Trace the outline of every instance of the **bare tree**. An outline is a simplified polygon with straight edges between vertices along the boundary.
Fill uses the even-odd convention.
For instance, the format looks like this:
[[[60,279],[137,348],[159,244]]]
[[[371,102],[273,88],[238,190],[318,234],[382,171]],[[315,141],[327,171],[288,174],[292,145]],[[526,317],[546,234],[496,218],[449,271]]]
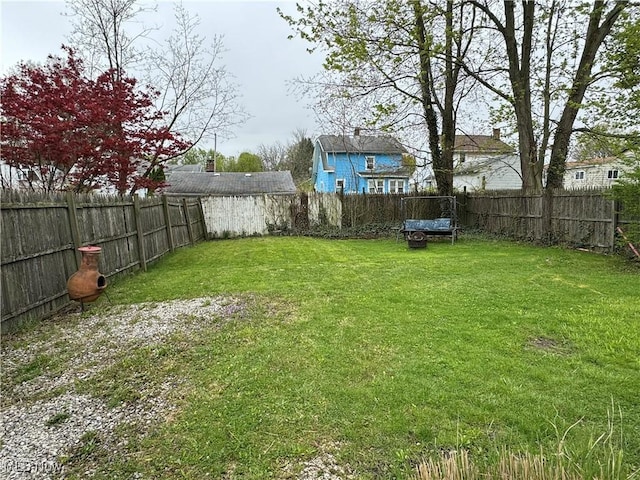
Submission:
[[[622,12],[631,6],[626,1],[613,2],[594,1],[590,9],[555,0],[545,4],[533,1],[522,1],[521,5],[512,1],[503,1],[502,13],[494,1],[470,1],[482,16],[487,29],[492,29],[497,35],[486,37],[486,42],[477,44],[475,52],[482,50],[492,52],[487,58],[496,58],[497,62],[479,62],[476,56],[470,56],[475,62],[467,62],[463,68],[506,104],[514,115],[521,161],[523,189],[538,193],[542,188],[542,175],[546,156],[551,149],[547,186],[553,188],[561,187],[569,144],[577,116],[581,108],[588,88],[601,77],[601,72],[594,73],[598,51]],[[507,58],[506,66],[502,59]]]
[[[263,144],[258,148],[258,155],[262,161],[265,170],[286,170],[290,171],[297,186],[310,180],[314,146],[312,140],[307,135],[306,129],[299,129],[292,132],[293,138],[287,145],[277,142],[276,144],[268,146]]]
[[[271,145],[261,144],[258,148],[257,155],[259,156],[266,171],[273,171],[282,170],[286,156],[287,146],[277,141],[276,143]]]
[[[159,110],[170,112],[169,127],[191,141],[194,146],[204,139],[212,139],[214,134],[224,137],[230,136],[232,127],[245,121],[248,117],[239,103],[238,85],[232,82],[232,77],[221,62],[224,46],[222,36],[213,34],[206,39],[196,32],[201,20],[197,16],[191,15],[180,3],[175,6],[176,25],[173,32],[160,49],[149,49],[146,55],[149,61],[147,65],[147,80],[161,90],[161,102],[158,106]]]
[[[141,15],[148,12],[155,11],[155,7],[142,5],[136,0],[66,0],[67,7],[70,11],[69,15],[72,19],[73,28],[70,38],[72,45],[77,48],[82,55],[86,65],[90,72],[96,75],[110,69],[119,80],[122,72],[138,65],[142,58],[141,50],[136,47],[136,42],[150,33],[152,29],[143,26],[135,20]]]
[[[184,153],[202,141],[216,136],[229,137],[233,127],[245,121],[249,117],[239,103],[238,87],[230,74],[221,63],[224,47],[221,36],[215,34],[209,44],[196,32],[201,20],[196,16],[192,15],[179,3],[175,8],[175,28],[170,36],[156,48],[149,47],[153,29],[145,26],[141,17],[155,8],[140,5],[136,0],[66,0],[73,17],[74,28],[71,40],[79,51],[89,58],[96,69],[110,68],[119,75],[126,69],[144,72],[144,80],[160,92],[157,107],[159,111],[170,113],[163,120],[172,132],[180,135],[187,143]],[[147,175],[158,167],[160,160],[156,158],[148,161]],[[129,34],[137,28],[137,33]]]

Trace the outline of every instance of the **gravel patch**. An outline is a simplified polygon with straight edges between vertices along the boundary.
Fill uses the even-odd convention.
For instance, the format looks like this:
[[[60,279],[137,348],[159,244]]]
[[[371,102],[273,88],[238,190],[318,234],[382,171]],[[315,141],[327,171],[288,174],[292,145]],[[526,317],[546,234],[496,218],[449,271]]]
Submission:
[[[2,368],[8,376],[22,367],[43,357],[56,359],[61,356],[70,356],[65,362],[63,371],[46,372],[14,387],[11,396],[20,400],[43,395],[71,385],[77,380],[85,380],[116,361],[124,351],[137,346],[160,344],[168,335],[178,332],[189,334],[219,324],[246,308],[242,302],[228,298],[201,298],[157,303],[145,303],[128,306],[116,306],[105,311],[85,318],[79,313],[57,318],[46,338],[34,341],[21,348],[2,347]]]
[[[348,465],[344,466],[339,464],[334,454],[341,448],[339,442],[328,442],[321,445],[317,455],[311,459],[303,462],[301,471],[295,475],[291,472],[296,469],[294,465],[290,464],[286,465],[283,470],[286,478],[290,478],[295,476],[296,480],[349,480],[357,477]]]
[[[244,302],[231,298],[212,297],[114,307],[94,315],[85,316],[78,313],[61,316],[52,322],[45,322],[34,332],[28,333],[29,339],[20,338],[2,344],[3,405],[0,411],[0,440],[0,477],[8,479],[42,479],[63,477],[65,468],[58,460],[86,441],[86,435],[95,433],[106,439],[121,424],[132,424],[144,434],[152,425],[165,419],[175,408],[170,399],[178,383],[175,379],[168,379],[140,397],[144,400],[109,408],[103,400],[74,392],[74,383],[91,377],[114,363],[133,347],[159,344],[171,334],[178,333],[192,335],[204,329],[215,327],[244,312]],[[10,380],[27,366],[44,358],[56,366],[47,365],[16,386]],[[89,470],[83,476],[90,476],[93,472]]]

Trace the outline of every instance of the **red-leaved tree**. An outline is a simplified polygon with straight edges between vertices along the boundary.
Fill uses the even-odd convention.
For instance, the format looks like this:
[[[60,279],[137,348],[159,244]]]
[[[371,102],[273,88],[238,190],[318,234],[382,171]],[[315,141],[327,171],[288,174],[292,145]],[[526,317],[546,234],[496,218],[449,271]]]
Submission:
[[[73,50],[63,47],[67,55],[66,59],[50,56],[47,64],[42,67],[21,63],[16,73],[3,78],[0,85],[2,137],[2,161],[21,172],[23,181],[30,189],[46,191],[72,190],[78,192],[90,191],[103,187],[111,187],[120,194],[132,193],[141,188],[154,189],[162,185],[157,173],[167,161],[183,151],[188,145],[161,123],[165,114],[154,109],[153,102],[158,93],[150,89],[138,89],[135,79],[106,72],[93,81],[85,74],[83,64],[74,54]]]

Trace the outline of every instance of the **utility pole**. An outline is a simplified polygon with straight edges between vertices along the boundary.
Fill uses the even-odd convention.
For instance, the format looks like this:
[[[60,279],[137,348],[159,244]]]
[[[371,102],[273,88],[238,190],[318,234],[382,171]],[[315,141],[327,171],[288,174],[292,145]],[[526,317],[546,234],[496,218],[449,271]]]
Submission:
[[[213,162],[213,170],[215,173],[217,166],[216,158],[217,152],[217,133],[214,133],[214,143]]]

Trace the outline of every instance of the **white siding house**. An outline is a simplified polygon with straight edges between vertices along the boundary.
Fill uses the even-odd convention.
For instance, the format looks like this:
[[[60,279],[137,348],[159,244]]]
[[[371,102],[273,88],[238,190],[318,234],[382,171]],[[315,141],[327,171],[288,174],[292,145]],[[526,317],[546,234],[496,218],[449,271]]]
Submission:
[[[35,172],[25,172],[17,168],[10,166],[3,161],[0,164],[0,187],[4,189],[10,188],[13,189],[20,189],[28,187],[28,175],[35,175]]]
[[[453,185],[456,190],[468,190],[472,191],[489,190],[521,189],[522,185],[520,170],[520,160],[514,149],[500,139],[500,129],[494,128],[492,135],[456,135],[454,149],[454,172]]]
[[[578,162],[567,162],[563,180],[563,185],[565,189],[573,189],[603,187],[610,187],[624,172],[628,167],[616,157],[608,157],[604,158],[597,158],[586,161]]]

